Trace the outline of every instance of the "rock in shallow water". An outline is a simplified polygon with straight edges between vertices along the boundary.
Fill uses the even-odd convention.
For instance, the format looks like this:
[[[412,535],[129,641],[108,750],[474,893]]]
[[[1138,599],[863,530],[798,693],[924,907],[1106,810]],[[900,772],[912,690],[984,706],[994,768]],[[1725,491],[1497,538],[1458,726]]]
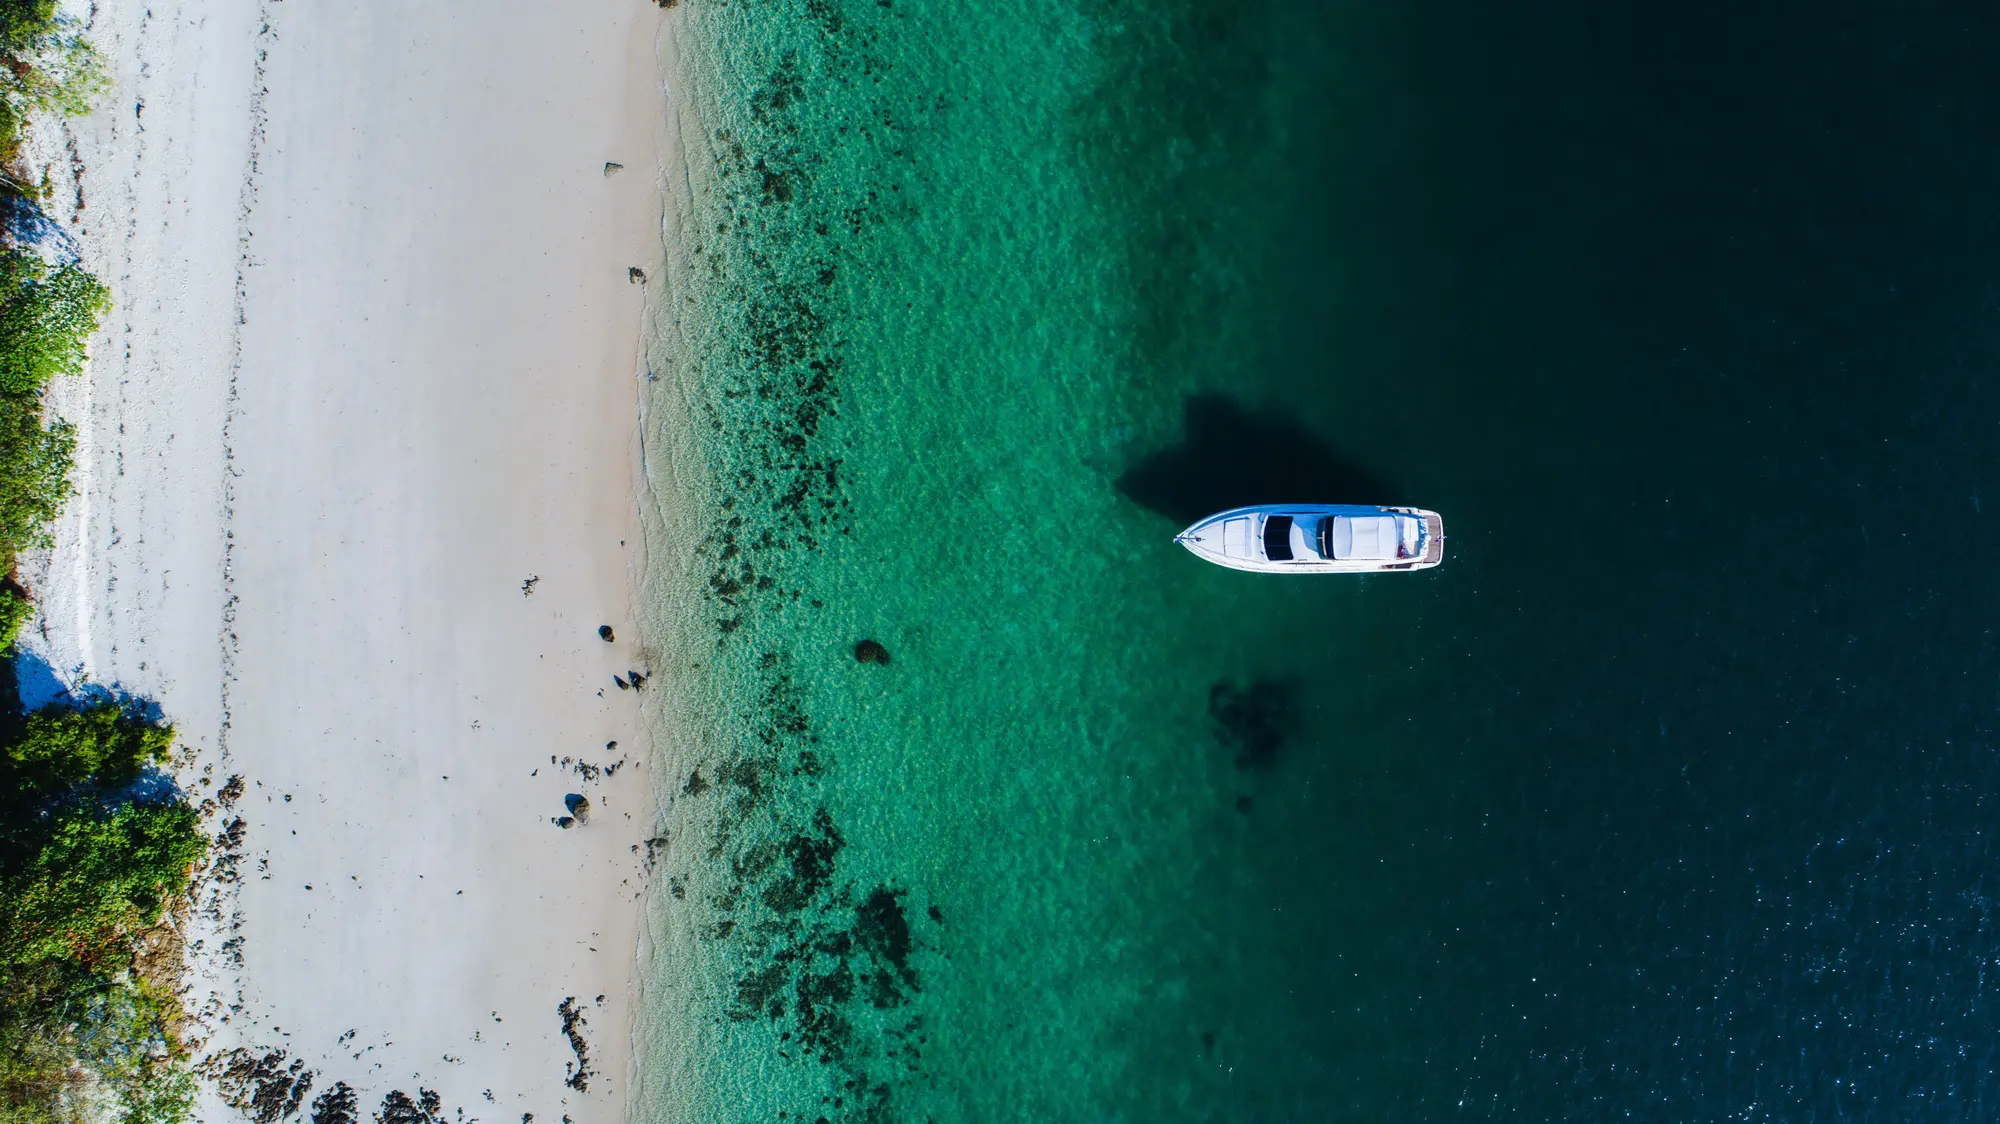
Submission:
[[[884,645],[873,639],[863,639],[855,645],[854,656],[857,661],[866,664],[875,664],[888,665],[891,661],[890,654]]]

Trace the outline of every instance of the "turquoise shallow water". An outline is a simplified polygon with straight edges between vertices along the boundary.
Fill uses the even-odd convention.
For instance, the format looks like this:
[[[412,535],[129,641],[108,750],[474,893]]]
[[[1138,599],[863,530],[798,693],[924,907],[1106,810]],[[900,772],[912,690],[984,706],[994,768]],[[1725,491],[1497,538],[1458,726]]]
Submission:
[[[660,393],[697,527],[686,580],[662,590],[654,626],[682,637],[669,706],[675,769],[655,863],[638,1116],[666,1120],[1812,1119],[1981,1115],[1996,1093],[1990,996],[1996,655],[1986,581],[2000,229],[1992,221],[2000,104],[1982,73],[2000,29],[1966,9],[1690,10],[1649,22],[1559,5],[1527,16],[1473,3],[1413,12],[1298,2],[709,0],[684,11],[682,117],[695,171],[661,308]],[[1225,505],[1291,496],[1439,508],[1452,540],[1442,569],[1373,580],[1260,581],[1198,563],[1169,542],[1182,522]]]
[[[1188,69],[1205,19],[1131,31],[1102,10],[1065,2],[999,13],[974,5],[706,6],[682,45],[716,164],[678,274],[685,345],[666,358],[698,407],[716,507],[698,562],[713,733],[669,815],[685,897],[670,898],[711,990],[664,1023],[701,1021],[700,1063],[676,1070],[700,1117],[825,1112],[859,1119],[1118,1117],[1210,1102],[1231,1083],[1230,978],[1244,950],[1211,921],[1243,878],[1256,785],[1208,731],[1211,686],[1248,690],[1284,622],[1255,616],[1270,599],[1196,565],[1169,540],[1178,523],[1121,495],[1118,480],[1136,459],[1179,440],[1187,398],[1242,361],[1254,341],[1226,189],[1272,159],[1255,117],[1240,131],[1221,121],[1152,116],[1171,91],[1128,88],[1159,61]],[[1293,590],[1302,610],[1328,621],[1365,616],[1358,587]],[[1134,174],[1134,160],[1175,166],[1185,193]],[[851,653],[864,637],[885,646],[890,663],[860,663]],[[1268,37],[1272,29],[1229,18],[1219,30]]]

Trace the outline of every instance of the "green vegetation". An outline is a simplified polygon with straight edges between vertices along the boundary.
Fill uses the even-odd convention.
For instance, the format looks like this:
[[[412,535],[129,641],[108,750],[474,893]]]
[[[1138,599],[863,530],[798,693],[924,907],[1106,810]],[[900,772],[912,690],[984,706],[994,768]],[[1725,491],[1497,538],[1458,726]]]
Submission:
[[[56,0],[0,0],[0,164],[12,164],[19,155],[23,128],[30,115],[38,112],[87,113],[109,85],[99,56],[83,36],[76,20],[58,15]]]
[[[165,917],[184,896],[208,845],[196,808],[154,772],[167,761],[173,731],[126,702],[71,700],[24,715],[11,698],[11,675],[0,693],[0,1124],[63,1124],[114,1117],[129,1124],[178,1124],[190,1115],[195,1085],[177,1029],[184,1016],[177,995],[180,942]],[[44,420],[44,393],[53,379],[82,370],[90,338],[109,305],[106,288],[77,263],[51,263],[0,231],[0,574],[0,653],[9,653],[34,604],[12,573],[21,550],[49,543],[49,528],[69,494],[74,435],[69,425]],[[74,20],[56,15],[56,0],[0,0],[0,183],[34,206],[20,158],[25,124],[35,114],[85,112],[105,88],[103,67]]]
[[[29,252],[0,249],[0,555],[10,559],[23,548],[47,542],[47,529],[69,493],[69,471],[75,436],[69,424],[42,419],[42,392],[54,376],[80,371],[89,338],[109,304],[108,291],[92,276],[75,263],[51,266]]]
[[[27,593],[10,580],[0,580],[0,654],[11,650],[21,630],[33,615],[34,606]]]
[[[81,1120],[105,1109],[131,1124],[185,1120],[194,1087],[174,1032],[181,1013],[169,979],[156,979],[140,968],[140,939],[160,924],[172,900],[182,894],[207,845],[196,811],[175,793],[153,799],[134,796],[133,787],[148,767],[165,763],[173,731],[114,701],[79,705],[59,704],[15,720],[0,746],[0,1124]]]

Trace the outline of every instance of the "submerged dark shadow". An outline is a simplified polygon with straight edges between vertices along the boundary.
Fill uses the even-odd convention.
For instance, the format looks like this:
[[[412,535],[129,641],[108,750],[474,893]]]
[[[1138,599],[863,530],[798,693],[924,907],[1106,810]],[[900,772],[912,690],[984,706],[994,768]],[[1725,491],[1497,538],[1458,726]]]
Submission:
[[[1223,509],[1262,503],[1293,502],[1383,504],[1399,502],[1392,485],[1335,451],[1318,435],[1295,421],[1249,411],[1226,394],[1193,395],[1185,405],[1184,436],[1180,444],[1142,457],[1115,480],[1116,489],[1135,502],[1183,525]]]
[[[1279,752],[1298,727],[1298,692],[1296,684],[1285,680],[1258,679],[1241,688],[1226,680],[1212,684],[1209,696],[1209,711],[1218,742],[1234,751],[1234,763],[1240,769],[1258,771],[1269,768],[1275,761]]]

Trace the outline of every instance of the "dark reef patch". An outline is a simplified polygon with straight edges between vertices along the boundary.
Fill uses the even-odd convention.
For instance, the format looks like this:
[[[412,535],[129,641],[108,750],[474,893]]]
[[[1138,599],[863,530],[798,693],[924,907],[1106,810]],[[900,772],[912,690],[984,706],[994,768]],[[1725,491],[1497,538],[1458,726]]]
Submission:
[[[835,861],[844,841],[826,809],[816,810],[812,830],[795,834],[785,841],[783,848],[786,863],[784,873],[766,886],[763,896],[765,903],[777,912],[786,913],[800,911],[832,881]]]
[[[1214,683],[1209,692],[1209,712],[1218,740],[1235,751],[1234,762],[1240,768],[1257,771],[1269,767],[1297,727],[1297,686],[1286,681],[1256,680],[1241,689],[1226,681]],[[1249,811],[1248,805],[1239,803],[1239,811]]]
[[[801,616],[826,608],[805,589],[814,555],[854,532],[842,392],[851,362],[847,332],[877,264],[867,260],[876,231],[916,216],[909,184],[917,131],[941,128],[949,100],[928,94],[911,106],[878,92],[909,44],[883,50],[884,32],[903,16],[881,0],[765,0],[758,18],[787,25],[789,43],[742,66],[757,80],[739,84],[728,102],[742,109],[710,134],[718,186],[674,280],[707,334],[691,378],[716,499],[696,550],[703,615],[713,622],[717,659],[757,677],[759,688],[681,787],[691,827],[679,837],[686,857],[706,856],[716,878],[671,877],[668,892],[704,914],[695,924],[704,939],[731,943],[730,1019],[781,1023],[785,1064],[827,1066],[828,1103],[792,1106],[797,1119],[890,1120],[894,1090],[915,1073],[923,1042],[921,1018],[911,1011],[924,950],[905,916],[901,890],[846,868],[846,841],[822,785],[839,765],[808,713],[787,640]],[[855,645],[858,662],[887,665],[889,649],[872,638]]]
[[[877,979],[884,982],[877,989],[876,1007],[892,1006],[901,1002],[903,989],[916,990],[918,978],[908,963],[914,944],[901,899],[905,891],[879,885],[857,906],[854,930],[855,938],[874,960],[878,970]]]
[[[703,766],[716,777],[710,809],[715,818],[707,852],[725,875],[705,898],[710,918],[702,927],[706,939],[733,941],[738,964],[725,1012],[735,1022],[768,1020],[782,1027],[785,1060],[831,1067],[830,1081],[868,1095],[841,1098],[844,1105],[872,1104],[875,1119],[890,1119],[891,1089],[914,1072],[926,1041],[923,1018],[909,1009],[910,998],[919,992],[922,943],[911,930],[901,888],[883,883],[863,891],[841,876],[846,839],[818,789],[825,769],[815,749],[819,739],[786,655],[775,650],[759,653],[750,668],[763,682],[742,713],[735,756]],[[843,1110],[841,1119],[869,1119]]]

